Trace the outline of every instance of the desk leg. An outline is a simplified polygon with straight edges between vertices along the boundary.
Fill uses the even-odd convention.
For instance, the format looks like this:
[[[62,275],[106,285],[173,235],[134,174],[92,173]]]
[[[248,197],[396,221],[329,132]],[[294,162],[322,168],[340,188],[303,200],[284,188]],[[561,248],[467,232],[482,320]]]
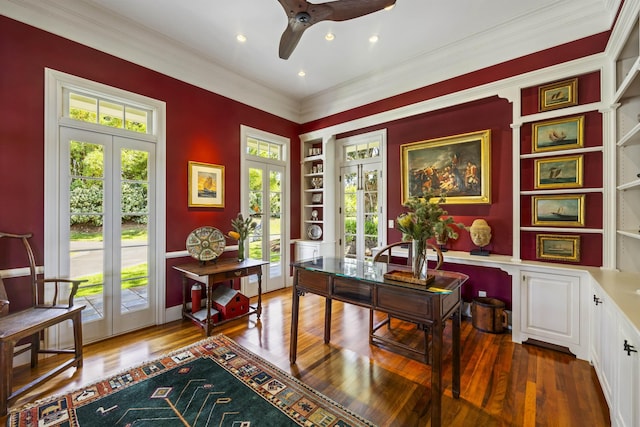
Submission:
[[[325,322],[324,329],[325,327],[324,336],[324,343],[327,344],[330,342],[331,328],[332,305],[332,298],[325,298]]]
[[[0,390],[0,416],[3,416],[7,414],[8,406],[8,399],[12,391],[12,381],[13,359],[14,343],[12,340],[4,341],[3,339],[0,343]]]
[[[454,313],[453,318],[452,341],[453,358],[452,375],[452,393],[454,398],[459,399],[460,393],[460,380],[461,368],[460,364],[461,350],[460,335],[461,337],[461,303]]]
[[[291,314],[292,318],[291,323],[290,348],[290,362],[291,364],[295,363],[297,355],[298,322],[299,318],[299,300],[300,296],[294,282],[292,293],[292,305]],[[295,271],[294,276],[295,278]]]
[[[78,313],[74,315],[72,319],[74,338],[74,349],[76,364],[77,369],[83,367],[83,347],[82,328],[81,311],[78,311]]]
[[[207,289],[206,302],[207,316],[205,324],[205,331],[207,337],[211,335],[213,327],[211,316],[212,297],[213,287],[213,277],[210,276],[207,281]]]
[[[440,298],[433,298],[433,304],[436,308],[435,313],[436,322],[432,325],[432,370],[431,393],[431,427],[441,427],[442,386],[442,367],[443,345],[443,328],[444,322],[442,318]]]
[[[261,316],[262,307],[261,296],[262,293],[261,278],[262,277],[261,268],[259,273],[257,274],[258,282],[258,295],[256,312],[257,316],[257,320],[259,320]]]

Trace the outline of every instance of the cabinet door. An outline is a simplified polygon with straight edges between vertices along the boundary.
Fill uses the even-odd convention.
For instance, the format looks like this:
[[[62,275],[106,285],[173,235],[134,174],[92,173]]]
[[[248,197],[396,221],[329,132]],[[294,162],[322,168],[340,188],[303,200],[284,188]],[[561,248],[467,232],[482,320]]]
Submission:
[[[538,272],[522,271],[521,296],[521,326],[523,335],[527,338],[531,338],[570,348],[580,343],[580,277],[557,274],[550,274]]]
[[[640,357],[638,351],[640,351],[640,338],[635,331],[624,319],[620,319],[619,323],[620,327],[614,349],[618,365],[618,377],[616,393],[617,412],[618,426],[633,427],[640,426]]]
[[[614,359],[616,355],[614,354],[616,337],[617,333],[615,310],[607,296],[600,288],[594,287],[591,298],[592,309],[591,310],[591,333],[592,361],[598,375],[603,392],[610,408],[613,408],[613,389],[615,369]]]

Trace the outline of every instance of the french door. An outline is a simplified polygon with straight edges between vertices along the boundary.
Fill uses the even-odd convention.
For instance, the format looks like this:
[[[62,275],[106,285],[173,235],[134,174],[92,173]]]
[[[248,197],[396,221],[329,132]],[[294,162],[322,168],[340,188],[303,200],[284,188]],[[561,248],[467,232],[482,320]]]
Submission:
[[[381,246],[383,225],[381,218],[382,209],[381,205],[382,167],[380,162],[365,162],[355,163],[341,168],[340,182],[341,196],[341,233],[342,255],[347,258],[365,259],[373,257],[373,248]]]
[[[285,269],[286,257],[284,252],[288,246],[285,245],[285,223],[283,214],[286,206],[285,167],[271,163],[252,160],[247,160],[245,165],[246,169],[248,186],[244,206],[248,206],[248,214],[259,224],[253,235],[249,236],[249,244],[244,246],[250,258],[269,261],[267,270],[262,277],[262,288],[263,292],[273,291],[285,287]],[[252,296],[257,294],[257,279],[251,275],[248,280],[246,294]]]
[[[155,303],[154,274],[155,235],[154,204],[153,199],[155,180],[155,143],[80,129],[60,127],[60,165],[59,260],[58,271],[73,278],[86,280],[81,287],[75,302],[86,305],[83,315],[83,335],[87,343],[154,324]]]

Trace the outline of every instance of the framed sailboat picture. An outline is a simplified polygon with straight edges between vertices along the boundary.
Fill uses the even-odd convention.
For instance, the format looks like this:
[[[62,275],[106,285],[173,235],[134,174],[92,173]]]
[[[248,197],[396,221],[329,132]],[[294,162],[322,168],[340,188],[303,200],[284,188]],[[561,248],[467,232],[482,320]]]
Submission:
[[[569,226],[582,227],[585,225],[584,217],[585,195],[536,196],[532,196],[533,212],[533,217],[532,224],[540,226],[560,226],[571,227]]]
[[[580,262],[580,236],[543,234],[538,234],[536,237],[536,255],[538,259],[547,260],[567,261],[576,262]]]
[[[188,165],[188,207],[224,207],[224,166],[190,161]]]
[[[584,123],[584,116],[572,117],[536,123],[533,124],[533,143],[532,152],[538,152],[562,150],[580,148],[584,146],[584,139],[583,135]]]
[[[544,189],[573,188],[582,187],[583,177],[583,155],[569,156],[535,159],[534,163],[535,179],[534,183],[535,189]]]

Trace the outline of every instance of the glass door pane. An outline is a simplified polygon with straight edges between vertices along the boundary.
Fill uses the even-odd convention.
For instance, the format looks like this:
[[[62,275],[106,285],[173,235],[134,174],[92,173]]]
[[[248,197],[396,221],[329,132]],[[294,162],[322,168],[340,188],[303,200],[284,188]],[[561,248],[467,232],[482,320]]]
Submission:
[[[342,201],[343,223],[343,256],[349,258],[357,258],[357,252],[358,218],[358,167],[346,167],[342,169]]]

